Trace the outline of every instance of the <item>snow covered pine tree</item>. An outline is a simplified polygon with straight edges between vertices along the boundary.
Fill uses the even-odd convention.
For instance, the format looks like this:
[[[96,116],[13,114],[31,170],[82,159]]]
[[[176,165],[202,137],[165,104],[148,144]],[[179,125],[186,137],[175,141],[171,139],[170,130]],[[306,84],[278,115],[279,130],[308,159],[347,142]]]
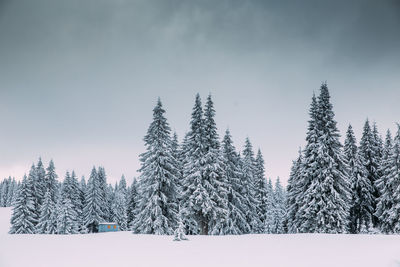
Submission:
[[[137,215],[133,223],[134,228],[137,232],[145,234],[156,234],[161,235],[165,234],[172,235],[173,231],[177,224],[178,218],[177,192],[176,183],[179,172],[176,168],[177,165],[176,160],[171,153],[171,149],[170,128],[164,115],[165,111],[160,100],[159,98],[153,112],[153,121],[150,125],[144,140],[146,147],[146,152],[140,155],[140,160],[142,165],[139,171],[141,172],[139,183],[140,200],[137,206]]]

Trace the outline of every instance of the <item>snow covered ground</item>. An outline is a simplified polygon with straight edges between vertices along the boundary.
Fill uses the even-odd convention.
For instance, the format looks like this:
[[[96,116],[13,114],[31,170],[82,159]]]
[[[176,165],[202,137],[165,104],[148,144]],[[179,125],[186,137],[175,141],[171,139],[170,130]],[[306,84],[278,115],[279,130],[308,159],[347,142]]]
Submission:
[[[172,242],[173,237],[163,236],[136,235],[126,232],[66,236],[52,235],[11,235],[7,234],[11,212],[11,208],[0,208],[0,267],[60,267],[64,266],[85,267],[92,266],[99,267],[122,266],[200,266],[204,267],[219,266],[305,266],[309,267],[314,266],[322,267],[333,266],[361,266],[365,267],[400,266],[400,236],[368,235],[322,235],[318,234],[286,235],[255,235],[233,236],[190,236],[190,241]]]

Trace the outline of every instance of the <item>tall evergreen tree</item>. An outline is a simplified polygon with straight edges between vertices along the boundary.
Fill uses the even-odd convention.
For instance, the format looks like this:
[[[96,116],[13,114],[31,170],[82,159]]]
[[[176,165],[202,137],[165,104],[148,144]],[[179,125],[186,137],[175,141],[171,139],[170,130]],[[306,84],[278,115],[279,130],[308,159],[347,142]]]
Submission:
[[[378,170],[379,166],[379,154],[376,137],[374,137],[374,133],[371,129],[370,124],[368,118],[364,125],[362,137],[360,143],[359,149],[361,157],[364,159],[364,165],[368,173],[368,178],[373,187],[373,207],[372,214],[375,212],[377,199],[379,195],[378,189],[376,187],[376,182],[379,178],[379,174]],[[376,227],[378,223],[378,220],[376,216],[372,216],[373,224]]]
[[[290,176],[288,180],[287,193],[287,198],[286,207],[287,211],[286,222],[287,233],[298,233],[298,227],[296,219],[296,216],[300,207],[298,201],[298,199],[303,192],[299,190],[301,190],[303,159],[302,151],[299,148],[299,154],[297,160],[293,161]]]
[[[22,182],[15,205],[13,209],[13,213],[11,219],[11,228],[9,232],[11,234],[31,234],[35,233],[35,226],[37,223],[37,218],[35,208],[35,200],[32,194],[32,188],[29,183],[28,179],[25,174]]]
[[[58,177],[55,171],[55,166],[53,160],[50,160],[49,165],[46,170],[45,178],[44,179],[44,188],[45,192],[49,191],[52,201],[52,202],[56,203],[57,190],[58,188],[57,181]]]
[[[369,230],[371,223],[371,215],[373,208],[373,188],[369,179],[367,171],[364,166],[364,159],[359,155],[353,130],[351,125],[349,125],[346,136],[344,150],[345,160],[348,166],[349,171],[351,195],[350,215],[350,220],[349,229],[350,233],[358,233],[363,229]]]
[[[141,198],[137,208],[138,212],[134,222],[134,228],[141,233],[150,234],[173,234],[173,230],[177,222],[177,215],[178,209],[176,195],[177,190],[175,182],[176,182],[178,173],[176,160],[171,154],[170,147],[171,147],[170,128],[164,115],[165,111],[159,98],[157,104],[153,111],[153,122],[151,123],[144,140],[146,147],[146,152],[140,155],[140,160],[142,165],[140,169],[140,192]]]
[[[99,199],[100,203],[100,207],[102,211],[102,216],[104,220],[109,221],[110,219],[110,213],[109,204],[107,201],[107,197],[108,191],[107,186],[108,188],[107,182],[106,175],[104,167],[100,166],[99,165],[97,173],[98,187],[100,197]]]
[[[176,184],[177,194],[176,199],[177,197],[177,203],[180,203],[181,199],[182,191],[183,168],[183,164],[182,151],[178,141],[178,137],[176,132],[174,132],[171,142],[171,154],[172,156],[175,160],[177,172],[175,184]]]
[[[278,177],[275,184],[275,189],[273,193],[273,203],[272,207],[273,211],[272,220],[273,221],[272,226],[272,233],[277,234],[283,234],[284,232],[284,222],[286,214],[285,203],[285,197],[284,190],[280,182],[280,181],[279,177]]]
[[[376,122],[374,122],[372,128],[372,132],[374,143],[374,150],[375,148],[379,166],[383,155],[384,146],[383,141],[379,133],[378,128]],[[379,174],[379,169],[378,171],[378,176]]]
[[[246,212],[246,200],[241,193],[241,188],[242,184],[241,177],[241,170],[239,164],[240,160],[240,156],[236,152],[229,130],[226,130],[222,146],[222,150],[224,162],[225,173],[227,181],[228,189],[228,208],[229,214],[228,218],[225,222],[224,233],[227,234],[232,234],[236,235],[240,234],[249,233],[251,229],[247,222],[245,214]]]
[[[242,166],[242,185],[243,183],[242,194],[245,196],[247,204],[246,213],[246,217],[249,225],[250,225],[252,233],[259,233],[260,229],[261,222],[258,217],[256,207],[260,205],[256,197],[255,178],[255,163],[254,154],[250,140],[246,137],[245,146],[243,151]]]
[[[394,204],[395,200],[393,195],[397,187],[398,179],[393,179],[395,180],[390,179],[391,175],[392,165],[393,143],[392,137],[390,132],[388,129],[386,136],[384,149],[382,155],[381,165],[379,167],[379,171],[381,175],[375,184],[380,193],[380,197],[378,199],[375,215],[380,222],[380,230],[384,233],[393,233],[394,227],[389,219],[390,217],[390,211]]]
[[[95,167],[93,167],[87,186],[85,196],[85,204],[83,210],[83,218],[84,224],[90,232],[98,232],[98,223],[104,221],[104,217],[103,210],[101,205],[104,205],[105,201],[103,195],[100,191],[100,183],[99,179],[98,174]]]
[[[393,194],[393,198],[394,202],[392,206],[389,211],[388,222],[393,228],[393,232],[400,233],[400,124],[398,124],[398,128],[397,133],[394,139],[393,146],[392,154],[390,157],[391,166],[389,171],[389,175],[388,179],[390,184],[390,188],[394,188]]]
[[[313,94],[312,100],[309,111],[310,118],[308,122],[308,128],[306,138],[307,143],[304,152],[304,156],[298,169],[296,186],[293,190],[294,194],[293,198],[296,202],[296,212],[294,216],[291,228],[293,232],[303,232],[303,225],[307,221],[309,216],[304,208],[307,204],[306,191],[309,187],[312,181],[316,179],[318,169],[316,160],[318,156],[318,139],[319,135],[318,122],[318,106],[315,94]]]
[[[255,232],[259,233],[263,233],[265,229],[265,224],[268,205],[267,181],[264,174],[265,170],[264,164],[264,160],[260,149],[259,148],[255,161],[255,196],[259,204],[257,205],[256,210],[257,216],[260,224]]]
[[[210,186],[206,188],[210,196],[213,203],[213,206],[209,214],[209,233],[214,234],[223,234],[223,223],[228,217],[228,191],[226,177],[224,170],[224,163],[220,149],[220,145],[215,120],[215,111],[213,102],[209,94],[205,107],[204,120],[204,148],[205,152],[204,159],[204,166],[203,177],[206,182],[206,186],[208,182]]]
[[[40,214],[41,198],[41,185],[39,185],[37,175],[37,169],[36,167],[33,163],[30,170],[27,181],[28,186],[30,187],[30,191],[34,202],[35,225],[36,226],[37,221]]]
[[[122,187],[118,187],[115,192],[115,195],[111,206],[113,213],[112,211],[113,216],[112,221],[116,222],[119,226],[121,231],[125,231],[128,230],[127,221],[127,212],[126,197],[124,189]]]
[[[46,192],[46,187],[45,189],[46,184],[45,179],[46,173],[41,159],[40,157],[36,166],[36,176],[35,176],[37,180],[35,182],[35,193],[37,200],[38,204],[39,202],[39,207],[41,206],[44,200],[44,196]]]
[[[216,207],[210,195],[210,190],[208,190],[214,186],[204,177],[205,153],[205,149],[204,145],[205,141],[203,111],[200,97],[197,93],[192,113],[190,132],[187,133],[184,144],[186,158],[184,168],[184,176],[182,186],[183,191],[182,194],[182,211],[187,229],[190,234],[201,234],[205,235],[209,234],[209,230],[211,221],[213,207]]]
[[[350,198],[348,173],[341,148],[339,137],[340,136],[334,118],[334,114],[327,85],[322,83],[320,90],[320,94],[317,101],[318,106],[316,120],[317,137],[316,147],[315,164],[307,166],[312,170],[305,170],[305,182],[310,182],[305,191],[304,196],[304,204],[300,209],[300,213],[303,217],[301,228],[301,232],[342,233],[347,231]],[[311,174],[311,178],[306,176]],[[307,156],[306,161],[309,160]]]
[[[114,213],[112,206],[115,198],[116,192],[118,189],[118,184],[116,183],[114,188],[111,184],[109,184],[107,185],[106,190],[106,199],[105,203],[106,207],[105,212],[105,220],[108,221],[114,221],[115,214]]]
[[[134,228],[133,222],[136,216],[136,209],[139,197],[138,196],[138,187],[136,178],[135,177],[132,183],[132,184],[129,188],[127,194],[127,227],[131,230],[135,232],[137,232]]]
[[[275,214],[276,216],[275,207],[275,203],[274,190],[273,188],[271,179],[268,179],[268,182],[266,186],[267,196],[267,208],[266,219],[264,223],[264,232],[269,234],[273,234],[276,233],[276,223]]]

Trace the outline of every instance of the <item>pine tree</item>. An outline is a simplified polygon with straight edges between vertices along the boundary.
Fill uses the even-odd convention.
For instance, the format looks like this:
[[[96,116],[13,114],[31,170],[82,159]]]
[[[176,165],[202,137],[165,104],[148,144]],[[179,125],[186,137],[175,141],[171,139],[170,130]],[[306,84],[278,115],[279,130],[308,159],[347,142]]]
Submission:
[[[283,234],[284,232],[284,220],[286,215],[285,202],[285,196],[283,188],[281,185],[279,177],[278,177],[275,184],[275,189],[273,193],[273,203],[272,207],[273,211],[272,222],[273,220],[272,227],[272,233],[277,234]]]
[[[51,198],[54,203],[56,203],[57,200],[56,199],[58,187],[57,182],[58,177],[55,171],[55,168],[53,160],[52,160],[49,162],[49,166],[47,167],[45,176],[44,181],[44,188],[45,192],[48,191],[50,192]]]
[[[318,138],[319,134],[318,125],[318,106],[315,94],[313,94],[309,112],[310,118],[308,122],[308,129],[306,137],[306,146],[304,150],[304,156],[301,162],[302,162],[300,166],[298,166],[297,180],[295,184],[293,200],[296,201],[296,212],[294,216],[291,228],[293,232],[303,232],[303,224],[307,221],[309,216],[304,208],[307,204],[306,195],[306,191],[309,187],[312,181],[316,179],[318,169],[316,168],[317,164],[316,160],[318,156]]]
[[[44,196],[46,192],[46,190],[45,185],[46,187],[45,177],[46,173],[41,159],[40,157],[36,166],[36,178],[35,193],[37,198],[38,204],[39,202],[39,207],[41,206],[44,200]]]
[[[136,217],[136,209],[138,201],[138,194],[137,187],[138,187],[136,178],[134,178],[132,184],[128,190],[127,195],[127,227],[134,232],[137,232],[134,228],[133,222]]]
[[[17,196],[18,198],[19,191],[21,187],[21,183],[22,185],[21,181],[18,181],[16,184],[16,186],[14,188],[13,198],[11,204],[12,202],[11,206],[14,206],[16,202]]]
[[[327,85],[322,83],[318,100],[316,127],[317,136],[315,159],[315,164],[306,166],[305,175],[305,182],[310,184],[306,188],[304,195],[304,204],[299,211],[302,216],[301,232],[338,233],[343,233],[347,231],[350,198],[348,173],[341,148],[339,137],[340,137],[335,121]],[[306,156],[306,164],[309,164],[310,159]],[[311,167],[311,171],[306,169]]]
[[[107,185],[106,190],[106,199],[105,203],[106,207],[105,212],[105,220],[108,221],[114,221],[114,216],[115,218],[114,212],[112,208],[113,203],[115,198],[116,192],[117,188],[118,190],[118,185],[116,182],[115,186],[115,190],[111,184]]]
[[[297,199],[304,192],[301,192],[302,171],[303,163],[303,157],[301,149],[299,149],[299,154],[297,160],[293,162],[289,179],[288,178],[287,195],[287,201],[286,205],[287,209],[286,223],[287,233],[298,233],[298,226],[296,223],[296,216],[300,207]]]
[[[176,199],[177,197],[177,203],[180,203],[181,199],[182,191],[183,168],[183,164],[182,153],[178,140],[178,137],[176,132],[174,132],[171,142],[171,154],[174,159],[176,164],[175,168],[177,169],[176,181],[175,181],[177,193]]]
[[[36,227],[36,233],[41,234],[55,234],[57,231],[57,219],[56,206],[52,199],[51,194],[49,189],[47,189],[45,196],[44,201],[41,207],[39,219],[38,223]]]
[[[113,212],[113,216],[112,221],[116,222],[119,226],[121,231],[125,231],[128,230],[127,222],[127,218],[126,197],[125,192],[122,187],[118,187],[115,193],[115,196],[112,202],[112,206],[111,207]]]
[[[350,219],[349,229],[350,233],[358,233],[363,229],[369,230],[371,223],[371,215],[373,207],[372,198],[373,200],[373,188],[368,178],[368,174],[363,163],[364,159],[359,155],[353,130],[351,125],[349,125],[346,136],[344,150],[345,160],[348,166],[349,170],[351,196]]]
[[[380,193],[380,196],[378,200],[375,215],[381,223],[380,226],[380,230],[384,233],[393,233],[394,227],[389,219],[390,217],[390,211],[394,204],[394,197],[393,195],[397,185],[397,179],[391,180],[390,178],[392,163],[393,146],[393,142],[391,134],[388,129],[386,136],[384,149],[382,155],[382,159],[380,167],[379,165],[379,170],[381,177],[377,180],[375,184]]]
[[[101,167],[98,167],[97,175],[98,185],[98,192],[100,196],[99,200],[100,202],[100,207],[102,211],[102,216],[103,220],[108,221],[109,221],[111,216],[109,206],[110,203],[107,200],[107,195],[108,191],[107,186],[106,175],[104,167],[99,166]]]
[[[246,215],[247,221],[251,228],[251,233],[259,233],[260,229],[261,222],[258,217],[256,207],[260,205],[256,197],[255,178],[255,163],[254,154],[250,140],[246,137],[245,146],[243,151],[242,166],[242,185],[243,183],[242,193],[246,199],[247,204],[246,211]]]
[[[183,221],[183,217],[181,212],[179,212],[178,226],[174,232],[174,241],[179,241],[188,240],[188,239],[185,234],[185,227]]]
[[[177,179],[178,171],[176,168],[176,159],[171,155],[170,146],[171,148],[170,128],[164,115],[165,111],[159,98],[157,104],[153,111],[153,122],[151,123],[144,140],[146,147],[146,152],[140,155],[140,160],[142,165],[140,169],[140,194],[141,198],[137,208],[137,215],[134,221],[134,227],[138,232],[148,234],[173,234],[173,230],[177,222],[177,209],[178,209],[176,197],[177,188],[175,183]]]
[[[268,202],[267,181],[264,174],[265,170],[264,164],[264,160],[260,149],[259,148],[255,161],[255,196],[259,204],[256,208],[257,216],[260,223],[256,232],[259,233],[263,233],[265,229],[265,225],[267,210]]]
[[[28,179],[25,174],[22,182],[15,205],[13,209],[13,213],[11,219],[11,228],[9,232],[11,234],[31,234],[35,233],[35,227],[37,220],[35,209],[35,200],[32,194],[32,188],[29,183]]]
[[[276,232],[275,229],[276,229],[275,224],[276,220],[275,219],[276,212],[275,211],[275,203],[274,192],[271,179],[268,179],[268,183],[266,184],[267,200],[267,209],[266,218],[264,224],[264,233],[272,234]]]
[[[60,234],[75,234],[79,233],[79,224],[77,220],[78,215],[75,210],[72,202],[69,198],[65,196],[61,196],[57,204],[57,233]]]
[[[189,141],[191,134],[190,132],[185,133],[185,134],[179,150],[179,159],[181,171],[181,176],[179,184],[179,198],[178,196],[180,207],[180,211],[182,215],[183,224],[186,230],[186,233],[191,234],[198,234],[198,226],[196,221],[194,217],[189,213],[190,211],[189,209],[185,209],[186,203],[186,199],[188,196],[184,196],[184,192],[188,192],[188,187],[185,186],[185,182],[187,177],[188,171],[187,167],[191,165],[191,145]]]
[[[384,148],[383,141],[379,133],[378,128],[376,122],[373,123],[372,132],[374,143],[374,149],[376,152],[378,163],[378,165],[380,165],[382,157],[383,157],[383,152]],[[379,174],[379,169],[378,171],[378,176]]]
[[[87,228],[89,232],[97,232],[98,223],[104,221],[102,205],[104,205],[105,201],[100,191],[100,183],[98,175],[95,167],[93,167],[87,186],[85,194],[85,204],[83,210],[83,218],[84,224]]]
[[[5,179],[1,182],[0,187],[0,207],[7,207],[7,200],[9,192],[9,179]]]
[[[228,217],[228,193],[226,177],[224,170],[224,164],[220,148],[219,138],[215,121],[214,119],[215,113],[214,105],[210,95],[209,95],[205,106],[204,121],[204,146],[205,152],[204,159],[205,163],[204,166],[203,177],[211,186],[207,189],[214,205],[210,213],[209,228],[209,233],[217,235],[219,234],[223,234],[223,223]]]
[[[364,125],[362,137],[360,142],[359,151],[361,156],[364,160],[364,165],[367,170],[368,174],[368,178],[373,187],[373,198],[372,202],[373,204],[372,215],[375,212],[377,199],[379,195],[378,189],[376,187],[376,182],[379,178],[379,174],[378,170],[379,166],[379,153],[377,145],[376,137],[374,137],[374,133],[371,129],[370,124],[368,118]],[[373,225],[377,227],[378,219],[374,216],[372,216]]]
[[[182,186],[182,213],[185,218],[185,224],[189,234],[201,234],[205,235],[209,234],[210,222],[210,218],[212,215],[212,211],[215,204],[210,195],[209,189],[214,186],[204,177],[205,153],[205,139],[203,113],[201,101],[199,94],[197,94],[194,107],[193,108],[191,121],[190,123],[191,127],[190,132],[186,134],[184,145],[186,159],[184,167],[184,176]]]
[[[35,222],[37,223],[38,218],[40,214],[41,198],[40,194],[41,191],[40,186],[38,183],[37,173],[37,169],[33,163],[30,169],[27,182],[30,189],[29,189],[31,193],[34,203]]]
[[[83,192],[81,191],[81,187],[77,177],[74,171],[73,170],[71,174],[72,190],[72,196],[71,200],[75,210],[77,214],[77,219],[80,231],[84,224],[83,217],[83,211],[84,203],[82,198]]]
[[[6,204],[9,207],[13,206],[13,202],[15,198],[17,187],[17,183],[15,179],[16,178],[12,178],[12,179],[9,185],[8,194]]]
[[[5,203],[4,199],[6,198],[7,194],[6,180],[4,179],[0,184],[0,207],[5,207]]]
[[[79,186],[80,190],[80,191],[84,193],[86,190],[86,185],[87,187],[86,182],[84,175],[83,177],[82,175]],[[84,198],[83,196],[82,201]],[[83,204],[83,201],[82,202]]]
[[[127,185],[126,180],[124,175],[122,175],[118,185],[118,190],[121,190],[124,195],[126,195],[127,191]]]
[[[398,124],[398,128],[397,133],[394,139],[392,153],[390,157],[391,166],[390,166],[388,178],[389,182],[389,187],[394,189],[393,194],[393,198],[394,202],[388,213],[389,213],[388,220],[389,225],[393,226],[393,232],[400,233],[400,124]]]
[[[241,170],[239,164],[240,160],[240,156],[236,152],[231,136],[230,131],[226,130],[222,146],[222,150],[224,162],[225,173],[227,181],[228,191],[228,207],[229,215],[225,223],[223,232],[226,234],[230,234],[237,235],[251,232],[250,231],[250,227],[247,221],[245,216],[246,208],[246,200],[242,194],[240,193],[242,184],[241,177]]]
[[[14,177],[12,180],[11,175],[8,179],[4,179],[0,184],[0,207],[7,207],[11,206],[11,204],[13,197],[14,191],[14,187],[16,183]]]
[[[67,198],[70,199],[73,206],[78,214],[80,214],[82,208],[82,204],[80,200],[80,194],[79,183],[78,183],[76,175],[74,171],[73,170],[71,175],[67,170],[66,175],[64,181],[61,188],[61,197]]]

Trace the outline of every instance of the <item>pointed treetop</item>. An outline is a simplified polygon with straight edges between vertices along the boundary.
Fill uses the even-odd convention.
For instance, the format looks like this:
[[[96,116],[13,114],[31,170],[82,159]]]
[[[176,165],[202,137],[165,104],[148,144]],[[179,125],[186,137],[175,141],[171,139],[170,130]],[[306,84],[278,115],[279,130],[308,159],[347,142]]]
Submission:
[[[257,152],[256,160],[260,162],[264,163],[264,161],[262,153],[260,149],[260,147]]]
[[[346,134],[346,138],[344,144],[344,152],[345,154],[348,158],[348,160],[354,158],[357,153],[358,148],[357,148],[355,135],[351,125],[349,125]]]
[[[43,166],[42,160],[40,156],[38,160],[37,166],[39,169],[42,165]]]
[[[246,136],[245,145],[243,152],[244,157],[247,157],[254,158],[254,154],[252,145],[249,138],[247,137]]]
[[[55,167],[53,159],[51,159],[49,163],[49,165],[47,169],[47,170],[51,170],[49,169],[54,170],[55,168]]]

